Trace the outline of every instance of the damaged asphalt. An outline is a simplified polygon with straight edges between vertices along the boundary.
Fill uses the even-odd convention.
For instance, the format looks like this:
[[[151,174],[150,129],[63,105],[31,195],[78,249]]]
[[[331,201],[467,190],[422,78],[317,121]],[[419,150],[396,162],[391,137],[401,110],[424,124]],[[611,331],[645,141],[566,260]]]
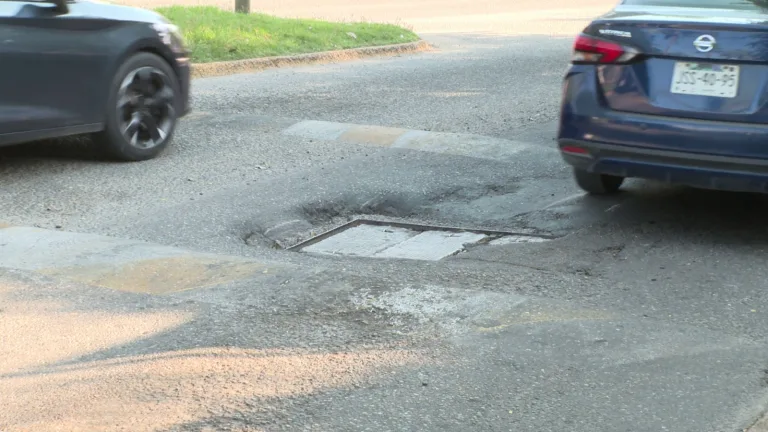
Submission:
[[[54,269],[59,259],[86,256],[91,239],[67,257],[65,244],[44,268],[16,266],[0,273],[0,388],[0,429],[8,431],[89,425],[98,430],[381,431],[734,431],[746,429],[767,406],[768,332],[765,259],[768,236],[764,223],[768,200],[760,196],[700,191],[631,181],[623,194],[606,199],[580,195],[553,146],[560,78],[569,52],[570,39],[470,36],[439,36],[442,52],[199,80],[195,82],[195,114],[183,123],[174,146],[162,158],[140,164],[119,165],[90,160],[87,144],[48,144],[0,150],[0,219],[5,223],[131,239],[109,247],[114,254],[132,251],[136,241],[175,247],[175,254],[226,254],[259,266],[217,283],[162,293],[129,292],[112,279],[86,278],[68,260],[65,272]],[[555,237],[547,242],[477,247],[437,262],[316,256],[284,250],[289,246],[359,216],[415,223],[536,233]],[[304,119],[484,136],[488,147],[473,158],[450,151],[432,152],[289,135],[284,131]],[[19,237],[0,229],[0,252]],[[228,267],[203,261],[196,269],[225,271]],[[191,270],[183,280],[197,282]]]

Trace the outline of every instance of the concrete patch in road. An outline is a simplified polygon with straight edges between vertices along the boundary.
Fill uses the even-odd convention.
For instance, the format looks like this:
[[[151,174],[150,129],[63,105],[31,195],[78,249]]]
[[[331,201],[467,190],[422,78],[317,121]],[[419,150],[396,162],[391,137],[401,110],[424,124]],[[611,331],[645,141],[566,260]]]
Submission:
[[[405,286],[395,290],[374,293],[366,291],[358,293],[351,297],[352,303],[362,309],[370,309],[385,313],[393,323],[398,323],[405,317],[413,319],[422,324],[430,324],[435,323],[450,333],[464,333],[474,331],[474,327],[489,321],[502,320],[509,316],[518,316],[527,309],[523,305],[529,302],[529,298],[513,294],[470,290],[433,285],[420,285],[418,286]]]
[[[258,263],[226,258],[220,258],[187,255],[175,257],[142,260],[126,263],[122,265],[102,265],[43,269],[38,272],[50,276],[121,291],[149,294],[166,294],[219,285],[244,279],[250,279],[261,273],[269,273],[268,266]]]
[[[373,256],[376,258],[386,258],[407,259],[431,261],[437,261],[456,254],[464,250],[467,245],[475,245],[488,238],[486,235],[469,232],[455,233],[436,231],[425,231],[398,244],[384,250]]]
[[[180,249],[95,235],[26,227],[11,227],[0,231],[0,265],[10,268],[38,271],[46,268],[122,264],[138,260],[165,258],[180,255]]]
[[[534,236],[523,233],[514,233],[453,228],[361,219],[357,219],[297,245],[290,249],[308,253],[332,255],[354,256],[372,258],[408,259],[412,260],[437,261],[457,254],[473,246],[509,238],[505,244],[548,240],[548,238]]]
[[[360,225],[303,248],[302,252],[331,255],[342,255],[375,258],[406,259],[433,261],[437,261],[462,251],[466,245],[476,244],[487,238],[487,235],[468,232],[425,231],[421,232],[397,227]]]
[[[219,285],[246,279],[269,278],[281,274],[292,274],[295,270],[281,264],[263,263],[242,258],[199,253],[173,247],[96,235],[56,231],[24,227],[14,227],[0,230],[0,266],[13,269],[28,270],[53,277],[121,291],[149,294],[165,294]]]
[[[544,147],[521,142],[473,134],[448,133],[405,129],[371,125],[362,125],[311,120],[299,122],[283,130],[283,135],[297,136],[305,138],[391,148],[415,150],[436,153],[498,160],[510,159],[517,156],[522,152],[533,152],[556,153],[554,148]]]
[[[302,252],[335,255],[342,255],[372,257],[385,250],[411,238],[418,233],[411,230],[401,228],[361,225],[344,231],[301,249]]]
[[[621,319],[621,315],[611,311],[585,308],[570,304],[510,293],[492,292],[432,285],[407,286],[394,290],[379,293],[363,292],[352,297],[352,302],[360,307],[374,309],[386,312],[396,321],[398,316],[409,316],[422,323],[437,323],[442,327],[452,333],[497,334],[519,327],[527,326],[531,328],[554,324],[579,326],[591,322],[604,322]]]

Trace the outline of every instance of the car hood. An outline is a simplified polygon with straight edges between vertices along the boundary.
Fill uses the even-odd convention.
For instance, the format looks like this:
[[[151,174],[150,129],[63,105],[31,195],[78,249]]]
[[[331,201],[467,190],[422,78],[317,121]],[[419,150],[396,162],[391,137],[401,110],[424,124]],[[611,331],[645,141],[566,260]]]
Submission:
[[[83,17],[109,20],[154,23],[168,22],[163,16],[155,12],[145,9],[118,5],[105,2],[95,1],[75,1],[68,4],[70,10],[66,17]],[[26,3],[10,1],[6,2],[0,0],[0,18],[25,17],[36,15],[30,10],[39,7],[51,7],[53,3],[38,2],[40,3]]]
[[[123,21],[145,22],[149,23],[162,22],[168,22],[163,16],[151,10],[141,8],[124,6],[101,1],[96,1],[91,0],[87,1],[80,1],[70,4],[70,10],[73,15],[89,16],[99,18]]]

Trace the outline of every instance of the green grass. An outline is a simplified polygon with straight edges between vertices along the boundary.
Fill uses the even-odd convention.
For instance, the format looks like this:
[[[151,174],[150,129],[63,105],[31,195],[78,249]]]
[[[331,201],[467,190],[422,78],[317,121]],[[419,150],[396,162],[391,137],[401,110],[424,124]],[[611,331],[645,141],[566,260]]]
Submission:
[[[420,39],[413,32],[395,25],[366,23],[337,23],[314,20],[280,18],[262,14],[240,14],[224,11],[216,7],[200,6],[190,7],[175,6],[156,9],[157,11],[179,26],[187,44],[192,51],[192,61],[199,63],[304,53],[411,42]],[[354,33],[355,38],[347,33]]]

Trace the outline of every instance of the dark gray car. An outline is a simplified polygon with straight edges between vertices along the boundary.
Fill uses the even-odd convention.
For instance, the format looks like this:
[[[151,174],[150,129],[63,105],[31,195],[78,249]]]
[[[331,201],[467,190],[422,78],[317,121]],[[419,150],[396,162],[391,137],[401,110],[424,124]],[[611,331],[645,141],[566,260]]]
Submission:
[[[78,134],[93,134],[94,140],[113,157],[126,161],[146,160],[157,156],[171,141],[178,118],[189,112],[190,68],[188,54],[176,27],[161,16],[148,10],[86,1],[67,2],[56,0],[52,2],[32,1],[0,1],[0,146]]]

